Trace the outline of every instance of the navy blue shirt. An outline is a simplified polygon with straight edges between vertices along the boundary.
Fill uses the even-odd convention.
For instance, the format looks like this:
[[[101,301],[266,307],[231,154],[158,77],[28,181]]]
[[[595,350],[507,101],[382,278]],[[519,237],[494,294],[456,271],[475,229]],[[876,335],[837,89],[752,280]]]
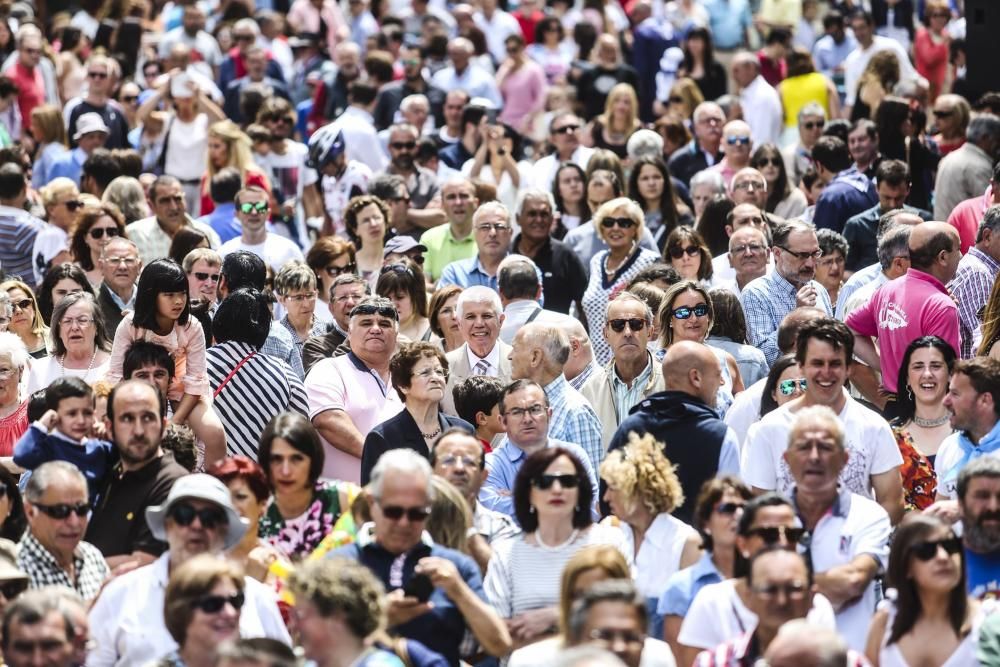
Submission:
[[[853,167],[838,174],[825,188],[817,201],[813,221],[817,229],[826,228],[841,233],[848,219],[871,208],[879,203],[878,196],[874,185],[870,179]]]

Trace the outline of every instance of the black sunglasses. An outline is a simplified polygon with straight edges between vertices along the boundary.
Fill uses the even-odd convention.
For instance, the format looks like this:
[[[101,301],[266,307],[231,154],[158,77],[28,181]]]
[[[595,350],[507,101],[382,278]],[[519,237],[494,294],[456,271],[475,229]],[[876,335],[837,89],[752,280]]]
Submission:
[[[693,257],[700,253],[700,247],[692,245],[684,248],[677,246],[670,248],[669,253],[670,257],[674,259],[680,259],[684,254]]]
[[[203,528],[209,529],[228,524],[228,519],[224,511],[216,507],[205,507],[196,510],[193,506],[187,503],[176,503],[169,511],[168,516],[176,523],[181,526],[187,526],[191,525],[197,516]]]
[[[390,148],[397,150],[413,150],[417,147],[415,142],[394,142],[390,144]]]
[[[63,203],[70,212],[76,211],[84,206],[83,202],[76,200],[69,200]]]
[[[605,217],[601,222],[602,227],[606,229],[611,229],[616,225],[623,229],[629,229],[636,226],[636,222],[630,218],[626,217]]]
[[[962,541],[958,538],[953,536],[951,537],[938,540],[917,542],[912,545],[910,551],[916,558],[922,561],[928,561],[933,559],[937,555],[939,548],[943,548],[949,556],[958,553],[962,550]]]
[[[61,504],[48,505],[37,503],[31,503],[42,512],[53,519],[64,520],[74,513],[79,517],[86,517],[91,511],[91,507],[90,503],[81,503],[72,505],[63,503]]]
[[[220,278],[220,274],[211,274],[203,272],[193,272],[196,278],[201,281],[211,280],[213,282],[218,282]]]
[[[720,514],[728,515],[732,515],[739,511],[743,510],[746,504],[744,503],[725,502],[727,503],[720,503],[715,507],[715,511]]]
[[[0,592],[7,601],[10,601],[16,598],[26,591],[29,585],[29,581],[26,579],[21,580],[14,580],[0,583]]]
[[[241,609],[245,602],[245,596],[242,591],[230,596],[212,595],[202,597],[192,602],[192,607],[208,614],[215,614],[220,612],[228,602],[237,612]]]
[[[29,299],[21,299],[23,300],[14,301],[10,302],[14,309],[19,310],[25,310],[33,305],[32,301]]]
[[[761,158],[756,161],[756,166],[761,167],[772,166],[780,168],[783,163],[782,159],[778,157],[772,157],[768,158],[764,157],[766,158]]]
[[[759,537],[767,544],[775,544],[779,542],[782,537],[790,544],[798,544],[806,533],[805,529],[798,527],[772,526],[770,527],[760,527],[754,528],[748,531],[748,536],[754,536]]]
[[[91,228],[89,232],[90,237],[95,240],[103,238],[106,234],[110,238],[119,236],[119,230],[116,228]]]
[[[403,264],[396,263],[394,264],[390,264],[382,267],[380,271],[380,275],[384,275],[391,272],[392,273],[413,276],[411,269]]]
[[[570,134],[580,129],[579,125],[572,124],[557,128],[553,128],[552,133],[555,134]]]
[[[384,506],[380,505],[383,515],[388,519],[394,521],[398,521],[405,515],[410,523],[417,523],[425,521],[428,517],[430,513],[430,507],[415,507],[405,508],[401,506]]]
[[[350,274],[355,272],[357,264],[351,263],[344,266],[331,265],[326,267],[325,270],[329,277],[336,277],[342,274]]]
[[[630,318],[626,319],[614,319],[608,320],[608,324],[613,331],[620,333],[624,331],[626,324],[633,332],[637,332],[643,330],[646,324],[645,320],[638,318]]]
[[[709,309],[706,304],[698,304],[692,308],[690,307],[678,307],[671,312],[673,316],[678,319],[689,319],[692,315],[699,317],[703,317],[708,315]]]
[[[811,122],[804,122],[802,125],[803,128],[807,130],[813,130],[819,128],[824,128],[825,123],[821,121],[815,121]]]
[[[542,474],[532,480],[532,485],[540,490],[548,490],[552,487],[554,483],[558,482],[563,489],[573,489],[578,487],[580,481],[578,476],[574,474],[562,474],[558,475]]]
[[[350,313],[350,317],[362,315],[374,315],[374,314],[394,320],[398,320],[398,312],[393,306],[378,306],[370,304],[356,306]]]

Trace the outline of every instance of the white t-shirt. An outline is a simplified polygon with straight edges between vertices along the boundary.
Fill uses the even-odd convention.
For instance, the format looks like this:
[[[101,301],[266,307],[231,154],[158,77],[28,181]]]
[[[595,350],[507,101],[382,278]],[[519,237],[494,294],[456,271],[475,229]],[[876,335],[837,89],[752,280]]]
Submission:
[[[557,658],[565,648],[562,637],[557,636],[527,645],[513,652],[507,663],[507,667],[548,667],[556,662]],[[676,667],[676,663],[669,645],[664,641],[647,636],[644,641],[639,667]]]
[[[208,132],[209,120],[206,113],[199,113],[192,122],[188,123],[183,122],[175,115],[170,122],[168,142],[166,147],[165,172],[183,181],[192,181],[200,179],[205,169],[208,141]]]
[[[316,183],[318,179],[318,172],[306,166],[306,160],[308,156],[308,146],[299,142],[289,140],[285,142],[287,147],[284,154],[280,155],[272,151],[265,156],[257,158],[258,164],[269,171],[274,192],[279,204],[290,198],[301,200],[304,187]]]
[[[767,381],[765,377],[736,395],[724,417],[724,421],[735,433],[739,442],[742,461],[742,455],[746,450],[747,435],[752,425],[759,421],[762,396]]]
[[[735,589],[735,579],[730,579],[707,585],[696,594],[682,623],[677,639],[681,645],[703,649],[712,649],[721,644],[732,640],[744,633],[755,630],[758,617],[744,605]],[[816,593],[807,620],[812,624],[832,630],[836,627],[835,615],[831,604],[825,596]]]
[[[845,406],[838,416],[845,430],[845,445],[848,452],[848,460],[840,476],[840,482],[848,490],[870,499],[874,498],[870,480],[871,476],[886,472],[902,464],[902,458],[890,427],[882,417],[848,396]],[[749,430],[741,475],[746,483],[760,489],[776,491],[788,497],[795,483],[783,455],[787,448],[789,435],[795,416],[786,405],[771,412]]]
[[[273,233],[268,233],[264,243],[252,245],[244,243],[241,237],[236,237],[223,244],[218,252],[224,257],[231,253],[241,250],[249,251],[261,257],[267,265],[271,267],[275,274],[288,262],[294,260],[304,261],[304,257],[302,252],[295,243],[284,237]]]

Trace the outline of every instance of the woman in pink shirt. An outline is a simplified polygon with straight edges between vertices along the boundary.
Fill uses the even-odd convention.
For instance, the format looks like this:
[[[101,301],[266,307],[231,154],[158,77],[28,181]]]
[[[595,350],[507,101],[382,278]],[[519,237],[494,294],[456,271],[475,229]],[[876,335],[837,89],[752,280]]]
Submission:
[[[530,133],[535,116],[543,111],[547,87],[546,77],[543,68],[526,56],[524,39],[518,34],[508,36],[505,41],[508,57],[499,67],[496,76],[498,86],[504,101],[504,107],[499,116],[499,120],[523,134]]]

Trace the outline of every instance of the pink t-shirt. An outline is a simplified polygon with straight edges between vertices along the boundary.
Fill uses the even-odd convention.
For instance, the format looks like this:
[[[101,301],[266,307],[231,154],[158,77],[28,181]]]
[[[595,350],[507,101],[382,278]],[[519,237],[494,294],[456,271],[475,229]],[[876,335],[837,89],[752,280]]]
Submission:
[[[984,195],[971,198],[963,201],[954,208],[946,221],[956,229],[960,236],[962,253],[966,254],[975,243],[979,225],[986,211],[992,204],[992,186],[988,186]]]
[[[309,419],[327,410],[344,410],[351,419],[355,427],[364,439],[373,427],[393,416],[403,409],[403,404],[391,384],[382,382],[375,372],[368,369],[358,357],[351,353],[318,361],[306,377],[305,386],[309,401]],[[325,459],[322,477],[342,480],[360,484],[361,459],[350,455],[335,447],[323,438]]]
[[[960,350],[959,316],[957,306],[943,284],[930,274],[911,268],[906,274],[887,283],[878,289],[869,302],[849,315],[845,324],[860,335],[877,337],[881,359],[882,385],[890,392],[896,393],[899,369],[906,349],[912,341],[922,336],[931,335],[939,336],[951,345],[957,354]]]
[[[542,109],[547,88],[547,83],[544,71],[540,66],[533,61],[529,60],[516,71],[507,76],[500,87],[500,91],[504,101],[503,108],[498,117],[501,121],[510,125],[520,132],[525,117]]]

